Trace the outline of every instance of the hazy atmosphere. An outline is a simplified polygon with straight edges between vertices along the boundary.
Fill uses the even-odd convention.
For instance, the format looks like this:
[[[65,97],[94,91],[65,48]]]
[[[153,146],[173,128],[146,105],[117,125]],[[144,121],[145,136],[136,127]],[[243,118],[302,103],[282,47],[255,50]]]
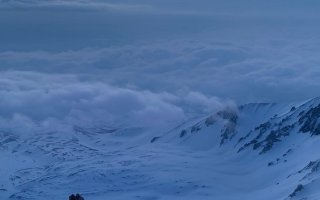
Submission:
[[[0,0],[0,129],[22,137],[35,133],[57,131],[69,133],[76,124],[86,127],[106,126],[121,127],[143,126],[158,133],[195,118],[206,116],[224,109],[238,111],[238,106],[249,103],[279,103],[291,108],[320,95],[320,36],[320,0],[268,0],[105,0]],[[277,113],[269,110],[261,119],[267,120],[266,116]]]
[[[18,111],[13,108],[18,105],[22,114],[27,113],[36,118],[48,115],[48,109],[41,106],[51,102],[51,106],[64,109],[61,114],[57,108],[52,115],[63,115],[75,108],[74,104],[81,104],[74,99],[84,98],[80,110],[98,106],[103,103],[105,111],[112,116],[122,111],[108,108],[112,101],[131,107],[127,111],[145,112],[149,105],[139,106],[137,101],[148,101],[152,110],[153,102],[145,99],[146,94],[155,101],[160,101],[166,106],[174,106],[169,110],[180,117],[184,109],[191,109],[189,104],[196,104],[198,110],[211,110],[227,99],[240,104],[251,102],[288,102],[305,100],[317,96],[320,83],[317,79],[320,73],[318,52],[320,48],[319,27],[320,15],[316,7],[320,5],[319,1],[262,1],[174,0],[159,1],[155,0],[118,1],[54,0],[42,1],[2,0],[0,7],[0,68],[1,72],[0,77],[2,102],[11,101],[5,105],[5,114],[10,115]],[[25,93],[37,95],[35,104],[40,107],[35,115],[28,108],[30,99]],[[122,95],[134,95],[132,102]],[[165,112],[166,108],[161,110],[151,112]],[[124,98],[118,102],[116,98]]]

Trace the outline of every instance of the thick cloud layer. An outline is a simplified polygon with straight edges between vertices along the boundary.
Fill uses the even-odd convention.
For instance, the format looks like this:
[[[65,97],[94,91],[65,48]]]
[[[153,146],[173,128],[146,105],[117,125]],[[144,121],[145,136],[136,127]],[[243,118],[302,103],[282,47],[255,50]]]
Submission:
[[[192,114],[203,114],[232,105],[228,99],[232,99],[239,103],[269,101],[277,102],[299,101],[319,95],[318,89],[320,85],[318,81],[320,59],[318,55],[320,27],[316,26],[320,20],[319,1],[286,0],[282,1],[238,0],[223,1],[215,0],[139,0],[135,1],[127,0],[33,0],[29,1],[15,0],[1,0],[0,5],[0,106],[2,126],[10,126],[18,122],[24,126],[50,126],[64,122],[69,124],[78,123],[117,123],[159,125],[160,120],[166,123],[186,119]]]
[[[54,52],[40,51],[21,52],[7,51],[0,53],[0,70],[5,71],[13,69],[22,71],[27,70],[41,72],[47,74],[71,74],[79,77],[83,80],[92,80],[122,87],[132,87],[155,92],[168,92],[174,94],[178,94],[185,90],[197,91],[207,95],[235,99],[238,103],[255,102],[280,102],[299,101],[318,96],[319,83],[317,79],[320,72],[318,66],[320,62],[318,55],[320,40],[311,39],[302,41],[280,40],[272,40],[263,42],[257,41],[235,41],[222,43],[218,41],[202,40],[184,40],[160,41],[149,44],[140,43],[115,47],[82,49],[75,51]]]
[[[155,93],[145,90],[141,90],[125,88],[115,87],[100,82],[92,81],[82,81],[77,77],[73,75],[53,75],[31,72],[6,72],[0,75],[0,108],[1,112],[0,119],[1,128],[5,130],[12,129],[16,132],[23,132],[34,131],[35,127],[55,130],[62,125],[68,125],[95,126],[108,125],[117,127],[121,125],[143,127],[157,127],[168,124],[175,124],[187,119],[191,114],[217,110],[222,109],[226,106],[233,106],[232,102],[226,103],[217,98],[209,98],[197,92],[187,92],[180,96],[167,93]]]

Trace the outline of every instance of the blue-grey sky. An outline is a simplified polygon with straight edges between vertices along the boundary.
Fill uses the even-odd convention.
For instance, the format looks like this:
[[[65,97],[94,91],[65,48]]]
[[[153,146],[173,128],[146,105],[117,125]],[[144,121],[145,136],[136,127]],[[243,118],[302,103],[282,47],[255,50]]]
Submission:
[[[258,102],[285,102],[300,101],[320,95],[319,91],[320,59],[319,55],[320,47],[320,13],[320,2],[315,0],[272,0],[266,1],[258,0],[106,0],[0,0],[0,108],[2,118],[24,116],[42,121],[55,119],[82,120],[101,118],[112,119],[125,117],[142,121],[153,118],[169,118],[160,116],[170,116],[169,121],[185,117],[186,113],[209,112],[221,107],[235,103]]]

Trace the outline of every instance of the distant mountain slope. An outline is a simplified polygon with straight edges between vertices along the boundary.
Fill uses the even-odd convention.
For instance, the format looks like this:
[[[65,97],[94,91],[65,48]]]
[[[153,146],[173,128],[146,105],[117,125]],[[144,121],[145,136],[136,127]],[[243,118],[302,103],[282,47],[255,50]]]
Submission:
[[[66,199],[70,193],[78,192],[83,194],[88,200],[119,199],[207,199],[231,200],[244,199],[248,200],[293,199],[306,199],[311,200],[320,199],[320,193],[317,189],[320,185],[320,98],[315,98],[304,103],[287,105],[271,103],[260,103],[241,105],[237,109],[227,108],[209,116],[190,120],[164,133],[146,128],[142,125],[135,127],[83,127],[77,124],[68,134],[59,132],[43,132],[23,137],[6,130],[0,131],[0,199]]]

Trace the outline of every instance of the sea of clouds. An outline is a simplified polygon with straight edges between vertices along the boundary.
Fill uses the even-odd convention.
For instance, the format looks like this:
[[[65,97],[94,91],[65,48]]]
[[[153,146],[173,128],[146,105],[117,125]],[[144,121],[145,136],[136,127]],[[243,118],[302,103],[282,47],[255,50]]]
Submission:
[[[0,8],[0,127],[7,130],[12,129],[16,132],[34,132],[38,127],[54,131],[58,126],[81,124],[85,126],[92,126],[104,124],[124,124],[128,126],[162,126],[166,124],[176,124],[194,116],[205,115],[227,107],[235,107],[235,101],[239,104],[250,102],[282,102],[301,101],[319,95],[320,60],[318,54],[320,48],[319,29],[316,25],[320,19],[317,8],[319,1],[302,2],[298,0],[270,1],[246,1],[184,0],[152,0],[122,1],[108,0],[59,0],[43,1],[1,0]]]
[[[158,93],[134,88],[117,87],[101,82],[89,80],[84,81],[75,75],[47,74],[35,72],[31,72],[11,71],[0,74],[0,108],[1,112],[0,121],[1,130],[24,134],[42,130],[50,131],[57,131],[66,129],[66,127],[70,128],[74,125],[88,127],[102,126],[129,127],[140,127],[153,128],[170,125],[174,125],[182,122],[195,114],[208,113],[229,107],[235,108],[235,104],[231,101],[226,102],[216,97],[209,97],[197,92],[189,91],[181,92],[180,96],[165,92]]]

